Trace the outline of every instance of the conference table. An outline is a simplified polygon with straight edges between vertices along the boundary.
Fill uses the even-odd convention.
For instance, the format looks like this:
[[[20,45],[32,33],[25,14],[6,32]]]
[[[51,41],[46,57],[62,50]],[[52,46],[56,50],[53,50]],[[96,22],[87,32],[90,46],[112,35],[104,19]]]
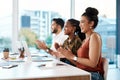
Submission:
[[[91,74],[88,72],[73,66],[67,64],[62,62],[55,58],[47,55],[42,56],[40,55],[35,56],[37,55],[32,55],[32,56],[31,60],[25,59],[24,61],[18,60],[3,60],[1,57],[0,64],[0,80],[5,80],[3,79],[8,80],[91,80]],[[13,65],[14,65],[13,67],[9,67]]]

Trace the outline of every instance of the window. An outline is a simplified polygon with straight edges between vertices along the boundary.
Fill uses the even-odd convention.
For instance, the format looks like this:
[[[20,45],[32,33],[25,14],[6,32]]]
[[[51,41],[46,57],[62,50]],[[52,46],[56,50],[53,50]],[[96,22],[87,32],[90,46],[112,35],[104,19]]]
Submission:
[[[22,39],[24,35],[24,39],[28,42],[29,47],[32,47],[36,46],[34,44],[33,38],[34,40],[38,39],[46,41],[48,45],[51,44],[51,20],[56,17],[59,17],[64,19],[65,20],[69,18],[70,18],[70,0],[56,0],[58,1],[54,0],[19,0],[19,21],[20,19],[19,24],[20,22],[19,27],[20,33],[22,29],[22,31],[23,35],[22,33]],[[29,32],[24,33],[25,30]],[[21,38],[20,36],[19,38]],[[32,36],[29,36],[30,35]]]
[[[1,5],[0,10],[1,10],[0,15],[0,53],[3,49],[4,48],[9,48],[11,51],[12,43],[11,45],[12,41],[11,38],[12,40],[12,0],[0,0],[0,7]]]

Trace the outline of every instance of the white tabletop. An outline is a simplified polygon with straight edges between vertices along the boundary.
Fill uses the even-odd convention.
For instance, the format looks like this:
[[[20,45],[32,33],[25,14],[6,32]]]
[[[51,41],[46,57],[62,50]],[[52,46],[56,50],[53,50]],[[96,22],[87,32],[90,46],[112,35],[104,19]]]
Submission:
[[[46,80],[48,80],[51,78],[69,77],[78,76],[85,76],[89,77],[89,79],[87,80],[91,80],[90,79],[90,73],[87,72],[78,68],[72,66],[59,61],[55,59],[52,60],[54,61],[48,61],[32,62],[27,62],[29,61],[21,62],[4,62],[3,60],[3,63],[15,64],[19,65],[16,67],[12,67],[14,68],[7,69],[0,67],[0,80],[6,79],[12,80],[21,79],[19,80],[25,79],[29,79],[27,80],[33,79],[37,79],[44,80],[46,79],[43,78],[47,78]],[[60,64],[65,64],[63,65]],[[63,78],[62,80],[64,80]],[[83,78],[82,80],[84,80]],[[41,66],[42,65],[44,66]]]

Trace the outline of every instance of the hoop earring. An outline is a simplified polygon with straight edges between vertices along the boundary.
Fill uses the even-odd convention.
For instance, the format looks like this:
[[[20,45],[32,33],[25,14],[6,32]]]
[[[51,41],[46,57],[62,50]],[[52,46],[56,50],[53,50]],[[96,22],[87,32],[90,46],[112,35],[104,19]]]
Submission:
[[[92,29],[92,27],[89,28]]]

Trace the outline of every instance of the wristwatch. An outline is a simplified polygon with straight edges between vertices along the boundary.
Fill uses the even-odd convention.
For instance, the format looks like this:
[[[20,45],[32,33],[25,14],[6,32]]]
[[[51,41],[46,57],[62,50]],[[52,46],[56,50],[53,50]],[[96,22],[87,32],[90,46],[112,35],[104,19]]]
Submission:
[[[73,58],[74,61],[77,61],[77,57],[75,55]]]
[[[47,47],[46,52],[49,52],[50,50],[50,48],[48,48]]]

